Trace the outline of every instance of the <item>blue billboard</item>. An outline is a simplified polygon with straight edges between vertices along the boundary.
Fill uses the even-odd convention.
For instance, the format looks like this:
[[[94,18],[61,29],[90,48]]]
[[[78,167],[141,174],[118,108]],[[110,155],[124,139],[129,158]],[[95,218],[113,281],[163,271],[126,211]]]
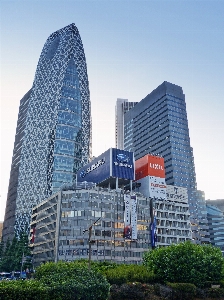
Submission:
[[[124,179],[132,180],[136,179],[134,177],[135,172],[134,167],[135,163],[134,162],[134,156],[133,152],[112,148],[112,172],[111,176],[114,177],[116,177]]]
[[[116,177],[121,179],[134,180],[135,173],[134,166],[135,168],[134,160],[134,156],[133,152],[126,151],[113,148],[111,148],[96,158],[90,163],[81,168],[77,173],[77,182],[92,182],[97,184],[106,180],[112,177]]]

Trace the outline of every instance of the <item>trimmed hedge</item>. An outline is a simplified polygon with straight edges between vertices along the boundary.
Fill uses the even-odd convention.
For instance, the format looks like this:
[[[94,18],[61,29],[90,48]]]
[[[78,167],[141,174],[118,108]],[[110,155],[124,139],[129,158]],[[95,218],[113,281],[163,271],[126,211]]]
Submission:
[[[154,289],[152,285],[139,283],[138,282],[134,282],[132,283],[126,283],[119,286],[117,285],[112,285],[111,287],[109,300],[139,300],[152,299],[152,296],[154,292]]]
[[[167,283],[167,286],[172,288],[172,298],[177,300],[184,299],[189,300],[194,298],[196,294],[196,287],[194,284],[188,283]]]
[[[19,300],[73,300],[105,300],[108,298],[110,286],[105,277],[101,274],[93,270],[89,271],[87,266],[74,262],[69,263],[65,262],[61,262],[57,263],[47,263],[39,267],[36,272],[35,279],[31,280],[4,281],[0,282],[0,300],[10,300],[14,299]]]
[[[92,269],[99,272],[105,276],[107,280],[111,285],[114,284],[120,285],[125,283],[132,282],[150,283],[154,283],[156,280],[155,276],[153,272],[149,272],[146,267],[142,265],[128,264],[119,264],[112,262],[97,262],[95,261],[91,263],[91,269]],[[80,260],[77,262],[83,265],[88,265],[88,260]]]
[[[108,268],[104,270],[99,271],[106,276],[107,280],[111,285],[114,284],[120,285],[125,283],[132,282],[150,283],[154,283],[155,281],[155,277],[153,273],[148,271],[144,266],[140,265],[126,265],[122,264],[112,268]]]
[[[40,300],[38,299],[46,300],[51,299],[50,297],[49,288],[43,285],[39,282],[34,280],[24,280],[8,281],[4,281],[4,280],[0,282],[0,299],[3,300],[10,300],[14,299],[19,300]]]

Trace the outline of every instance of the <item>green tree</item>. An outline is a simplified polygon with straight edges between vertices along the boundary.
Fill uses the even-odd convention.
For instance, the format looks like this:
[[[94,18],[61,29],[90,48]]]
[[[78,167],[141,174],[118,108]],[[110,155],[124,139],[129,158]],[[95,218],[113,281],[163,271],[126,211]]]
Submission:
[[[163,282],[192,283],[198,286],[202,286],[207,281],[219,281],[222,276],[222,270],[224,262],[221,251],[219,248],[208,245],[195,245],[188,241],[186,242],[165,247],[157,248],[154,250],[150,250],[144,254],[143,263],[150,271],[153,271],[157,278]]]
[[[10,268],[11,261],[10,252],[11,243],[9,239],[8,239],[5,246],[2,256],[1,265],[1,271],[3,271],[7,272],[11,271]]]
[[[22,264],[22,259],[24,256],[23,265],[23,269],[30,268],[28,269],[32,268],[31,258],[31,254],[30,249],[28,243],[28,236],[26,233],[22,232],[19,237],[20,238],[15,237],[11,240],[13,241],[7,240],[5,247],[3,241],[0,245],[0,271],[10,272],[13,271],[20,271]]]
[[[1,259],[4,253],[4,244],[3,239],[0,243],[0,259]]]

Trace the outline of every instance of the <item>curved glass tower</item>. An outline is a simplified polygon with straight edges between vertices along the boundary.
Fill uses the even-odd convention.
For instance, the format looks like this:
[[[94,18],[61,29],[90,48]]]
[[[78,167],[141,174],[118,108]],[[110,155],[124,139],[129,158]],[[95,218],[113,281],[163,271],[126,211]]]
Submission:
[[[38,63],[33,86],[30,93],[19,165],[18,183],[16,187],[17,194],[14,212],[10,212],[16,217],[8,219],[7,212],[9,209],[10,200],[8,196],[3,232],[3,238],[11,232],[13,227],[17,233],[26,228],[29,224],[32,207],[55,192],[65,183],[74,183],[76,171],[83,165],[89,162],[91,154],[91,126],[90,103],[87,69],[84,51],[80,35],[74,23],[68,26],[57,31],[50,35],[44,46]]]

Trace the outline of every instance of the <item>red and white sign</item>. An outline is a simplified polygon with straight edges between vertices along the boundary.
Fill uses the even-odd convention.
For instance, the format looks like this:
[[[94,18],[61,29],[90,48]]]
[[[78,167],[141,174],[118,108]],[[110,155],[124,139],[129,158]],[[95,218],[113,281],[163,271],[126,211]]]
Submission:
[[[148,154],[148,155],[145,156],[135,161],[135,176],[136,180],[138,180],[147,176],[153,176],[161,178],[165,178],[165,171],[164,162],[164,158],[156,156],[153,156]]]

